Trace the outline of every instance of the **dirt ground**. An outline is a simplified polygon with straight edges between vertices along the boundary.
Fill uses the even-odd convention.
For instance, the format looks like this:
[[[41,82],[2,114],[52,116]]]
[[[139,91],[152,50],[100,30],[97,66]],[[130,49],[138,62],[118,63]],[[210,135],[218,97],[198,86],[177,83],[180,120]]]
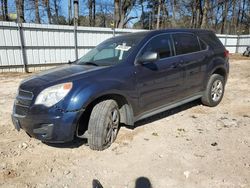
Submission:
[[[226,88],[225,95],[220,105],[214,108],[205,107],[198,102],[193,102],[171,111],[166,112],[137,123],[134,130],[122,127],[114,144],[107,150],[100,152],[90,150],[86,145],[75,142],[68,144],[51,146],[44,144],[37,140],[29,137],[22,131],[18,132],[14,129],[10,117],[14,100],[18,85],[26,75],[18,73],[0,74],[0,177],[0,187],[26,187],[30,188],[47,187],[73,187],[90,188],[94,179],[99,179],[105,188],[150,188],[147,184],[151,184],[153,188],[170,188],[174,187],[183,188],[205,188],[209,187],[230,188],[250,188],[250,58],[241,58],[232,55],[230,62],[231,66],[229,79]]]

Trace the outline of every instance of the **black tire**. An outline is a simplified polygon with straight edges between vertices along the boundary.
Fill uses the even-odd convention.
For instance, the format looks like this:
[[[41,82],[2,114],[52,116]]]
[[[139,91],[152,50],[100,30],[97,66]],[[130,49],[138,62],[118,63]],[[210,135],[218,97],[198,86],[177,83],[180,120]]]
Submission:
[[[95,105],[91,113],[89,121],[88,130],[89,135],[88,142],[90,148],[94,150],[98,150],[100,151],[105,149],[109,147],[115,140],[118,132],[120,120],[120,117],[119,108],[117,104],[114,100],[107,100],[99,102]]]
[[[205,90],[203,95],[201,99],[202,103],[207,106],[213,107],[218,105],[221,101],[223,97],[224,93],[225,81],[224,77],[218,74],[213,74],[209,79],[208,83],[207,84],[206,90]],[[221,82],[221,86],[219,85]]]

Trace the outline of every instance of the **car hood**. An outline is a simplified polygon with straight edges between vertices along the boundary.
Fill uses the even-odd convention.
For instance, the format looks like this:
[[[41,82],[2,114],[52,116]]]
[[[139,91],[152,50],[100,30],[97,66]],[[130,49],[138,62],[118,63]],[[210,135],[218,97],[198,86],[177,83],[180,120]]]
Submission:
[[[80,79],[84,77],[88,76],[88,73],[102,69],[104,69],[108,67],[101,66],[99,67],[87,65],[82,65],[68,64],[62,66],[51,69],[40,73],[30,77],[26,79],[21,82],[20,87],[21,89],[26,90],[32,91],[34,88],[41,87],[46,87],[50,85],[52,85],[63,82],[67,82],[72,81],[76,79]]]

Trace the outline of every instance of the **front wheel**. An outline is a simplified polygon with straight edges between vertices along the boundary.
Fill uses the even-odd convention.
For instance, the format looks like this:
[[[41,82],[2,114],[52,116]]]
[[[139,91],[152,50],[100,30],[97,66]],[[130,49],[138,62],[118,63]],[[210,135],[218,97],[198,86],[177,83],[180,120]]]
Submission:
[[[203,104],[212,107],[217,106],[221,101],[223,97],[224,93],[225,81],[224,77],[218,74],[213,74],[209,79],[206,89],[201,99]]]
[[[103,150],[107,148],[113,143],[116,138],[118,131],[120,120],[120,114],[118,104],[113,100],[107,100],[99,102],[95,105],[91,113],[89,121],[88,130],[89,135],[88,142],[90,148],[94,150]]]

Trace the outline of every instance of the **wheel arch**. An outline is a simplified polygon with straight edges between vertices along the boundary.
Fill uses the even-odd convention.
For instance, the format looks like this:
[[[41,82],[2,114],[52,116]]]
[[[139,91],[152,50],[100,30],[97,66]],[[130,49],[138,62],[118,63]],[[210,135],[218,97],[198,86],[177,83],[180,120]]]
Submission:
[[[227,73],[224,67],[219,67],[215,68],[212,72],[211,75],[216,74],[218,74],[224,77],[225,80],[227,77]]]
[[[89,103],[85,105],[84,110],[79,119],[77,124],[76,133],[78,135],[82,135],[88,130],[89,118],[91,114],[93,107],[98,103],[102,101],[111,99],[116,101],[119,107],[120,117],[120,122],[122,125],[129,126],[133,126],[134,124],[134,114],[132,106],[129,102],[126,97],[120,94],[116,93],[106,93],[95,98],[88,102]]]

